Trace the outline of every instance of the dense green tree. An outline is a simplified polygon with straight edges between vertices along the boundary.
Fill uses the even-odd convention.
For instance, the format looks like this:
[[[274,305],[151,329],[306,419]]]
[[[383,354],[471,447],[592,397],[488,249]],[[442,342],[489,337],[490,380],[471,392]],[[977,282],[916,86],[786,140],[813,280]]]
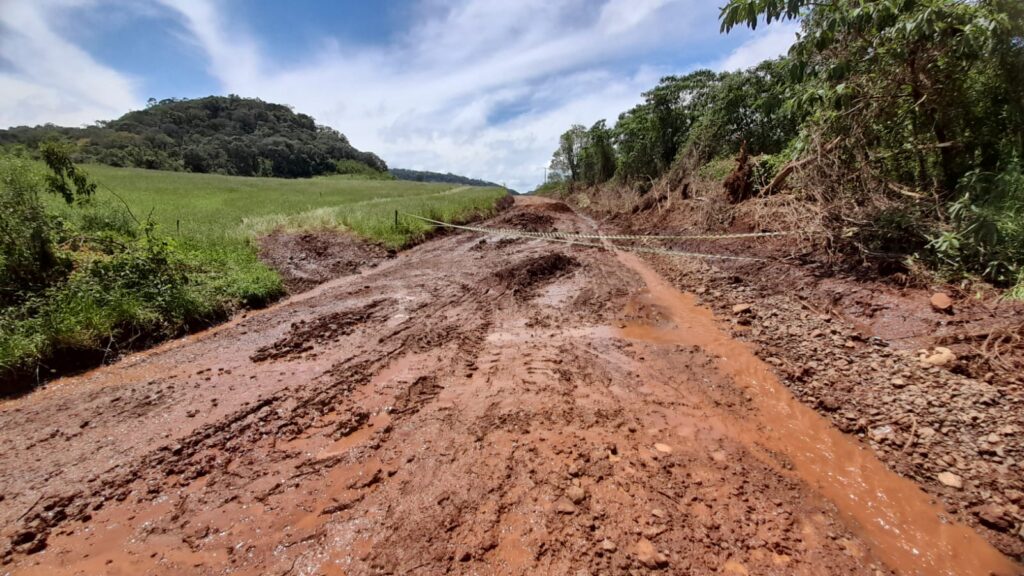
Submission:
[[[1024,153],[1024,9],[1018,0],[838,0],[831,2],[760,0],[731,0],[722,11],[723,28],[789,18],[802,18],[802,34],[788,55],[797,83],[793,105],[810,116],[803,129],[810,139],[835,143],[831,194],[852,197],[852,204],[879,210],[860,216],[871,223],[859,231],[862,246],[884,252],[928,251],[942,265],[980,273],[997,282],[1010,283],[1020,277],[1024,238],[1019,221],[1024,217],[1024,181],[1020,161]],[[902,221],[898,235],[885,222]],[[895,238],[879,244],[878,238]]]
[[[460,184],[468,186],[491,187],[503,187],[502,185],[489,181],[471,178],[451,173],[445,173],[395,168],[391,168],[388,173],[396,179],[401,180],[424,182],[439,182]]]
[[[600,184],[608,181],[614,176],[616,168],[615,151],[612,142],[612,132],[606,125],[605,120],[599,120],[586,133],[584,145],[580,153],[580,179],[588,185]]]
[[[748,70],[721,74],[712,88],[706,92],[701,100],[690,105],[690,113],[695,115],[689,129],[685,149],[692,151],[701,162],[736,153],[745,141],[748,151],[754,155],[778,153],[797,135],[801,116],[784,105],[792,88],[787,61],[779,59],[766,61]]]
[[[663,78],[634,108],[620,115],[611,132],[617,179],[623,183],[651,181],[668,173],[687,174],[711,160],[733,155],[744,146],[756,166],[742,173],[752,191],[755,178],[763,193],[777,192],[796,169],[826,157],[813,171],[814,197],[825,202],[827,225],[863,255],[901,258],[909,254],[928,255],[941,265],[977,273],[1002,284],[1024,277],[1024,87],[1024,1],[1002,0],[729,0],[721,11],[722,31],[799,18],[802,29],[788,55],[743,71],[719,73],[706,70]],[[564,134],[551,163],[555,174],[575,182],[594,184],[605,179],[587,168],[594,134],[576,125]]]
[[[553,158],[550,168],[553,177],[573,182],[581,181],[581,158],[587,139],[587,131],[585,127],[577,124],[572,126],[560,136],[558,148]]]
[[[1024,137],[1023,106],[1019,81],[1024,64],[1024,47],[1021,42],[1020,4],[1007,0],[970,2],[954,0],[839,0],[827,3],[789,0],[732,0],[721,11],[724,30],[739,25],[755,26],[760,18],[769,21],[803,16],[803,33],[789,56],[802,86],[796,104],[815,115],[815,125],[861,158],[869,158],[883,176],[922,188],[935,188],[942,195],[954,194],[961,179],[973,169],[996,170],[1002,159],[1021,156]]]

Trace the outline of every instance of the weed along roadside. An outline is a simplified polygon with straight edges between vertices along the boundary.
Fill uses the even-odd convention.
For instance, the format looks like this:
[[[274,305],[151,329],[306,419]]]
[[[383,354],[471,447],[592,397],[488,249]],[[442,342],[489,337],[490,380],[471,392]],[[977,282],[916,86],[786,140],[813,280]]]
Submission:
[[[119,355],[216,324],[240,309],[262,307],[290,291],[307,289],[329,279],[376,264],[391,251],[406,248],[427,238],[431,227],[413,222],[394,227],[390,216],[396,208],[459,221],[491,215],[505,190],[381,180],[324,177],[308,180],[260,179],[89,166],[64,177],[72,187],[70,202],[45,190],[45,166],[25,159],[8,158],[2,168],[15,179],[9,181],[5,201],[34,203],[36,220],[19,223],[31,232],[33,225],[45,242],[33,248],[36,261],[50,270],[31,271],[26,259],[8,258],[0,334],[0,388],[4,393],[21,392],[56,376],[115,360]],[[74,197],[74,175],[90,190]],[[11,246],[7,254],[23,254]]]

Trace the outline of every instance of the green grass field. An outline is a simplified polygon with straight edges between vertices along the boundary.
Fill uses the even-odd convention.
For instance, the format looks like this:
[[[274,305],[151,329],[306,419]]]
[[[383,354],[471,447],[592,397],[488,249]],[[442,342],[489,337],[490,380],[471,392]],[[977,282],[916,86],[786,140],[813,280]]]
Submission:
[[[249,239],[278,227],[293,229],[324,228],[349,229],[369,239],[397,249],[419,240],[428,227],[411,224],[396,230],[393,225],[394,210],[416,213],[424,211],[457,219],[475,211],[490,209],[504,190],[391,180],[360,180],[345,176],[290,180],[157,171],[89,165],[84,167],[99,186],[97,197],[111,199],[115,194],[124,200],[139,219],[150,217],[159,225],[161,233],[185,240],[218,243]]]
[[[88,165],[84,167],[98,185],[97,200],[107,203],[125,202],[137,219],[155,221],[157,235],[173,238],[183,254],[192,264],[208,298],[228,300],[225,305],[256,305],[277,298],[283,290],[279,276],[258,260],[254,240],[278,228],[291,231],[325,229],[345,230],[397,250],[422,240],[432,228],[423,222],[403,217],[395,228],[394,211],[418,214],[441,220],[458,221],[491,211],[505,190],[391,180],[361,180],[346,176],[289,179],[238,177]],[[55,209],[66,213],[73,211],[56,198],[50,197]]]
[[[150,252],[132,252],[97,267],[92,252],[76,252],[76,270],[64,283],[14,308],[0,309],[0,381],[6,374],[18,379],[50,367],[68,354],[93,358],[105,356],[105,350],[130,348],[209,325],[241,307],[260,307],[284,294],[281,277],[257,258],[256,238],[280,228],[291,231],[329,229],[345,230],[391,248],[404,248],[425,238],[432,228],[421,221],[405,218],[395,227],[395,210],[455,222],[491,214],[504,189],[386,180],[362,180],[347,176],[292,180],[153,171],[92,165],[83,167],[99,186],[92,203],[70,207],[54,195],[43,194],[47,208],[68,223],[69,229],[102,234],[138,227],[124,209],[125,205],[137,221],[155,223],[151,235],[163,245],[169,240],[167,253],[188,278],[184,282],[169,280],[147,271],[154,258]]]

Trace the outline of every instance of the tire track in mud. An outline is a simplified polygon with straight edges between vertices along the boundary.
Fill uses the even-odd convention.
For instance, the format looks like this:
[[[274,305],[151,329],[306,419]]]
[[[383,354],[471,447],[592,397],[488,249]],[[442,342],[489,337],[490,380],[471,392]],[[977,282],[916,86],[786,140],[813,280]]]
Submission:
[[[426,244],[362,274],[337,280],[209,335],[157,351],[129,369],[114,366],[0,408],[1,434],[15,435],[28,428],[13,418],[28,403],[33,418],[52,416],[78,398],[89,400],[92,422],[80,436],[60,434],[0,456],[0,492],[15,496],[0,503],[7,571],[20,574],[437,574],[631,574],[655,572],[702,574],[860,574],[917,573],[912,566],[885,566],[864,531],[799,477],[785,451],[774,453],[736,438],[735,421],[759,422],[757,401],[703,347],[632,337],[629,326],[672,324],[673,317],[657,306],[636,306],[644,281],[598,249],[547,245],[540,241],[488,242],[455,234]],[[509,216],[564,231],[584,231],[586,225],[563,206],[525,201]],[[142,422],[158,427],[118,457],[89,449]],[[47,458],[55,443],[76,457],[70,467],[41,465],[20,476],[13,471],[18,458]],[[68,486],[60,500],[44,499],[19,517],[38,491],[59,482]],[[159,378],[139,378],[148,365],[161,372]],[[220,408],[186,414],[215,400]],[[136,392],[125,394],[125,377]]]

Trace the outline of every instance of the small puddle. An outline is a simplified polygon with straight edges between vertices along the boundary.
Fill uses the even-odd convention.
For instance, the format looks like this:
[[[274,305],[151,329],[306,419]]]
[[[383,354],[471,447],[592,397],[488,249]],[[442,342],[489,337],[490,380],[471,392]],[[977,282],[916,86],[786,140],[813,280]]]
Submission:
[[[698,305],[695,296],[681,293],[635,255],[618,252],[618,259],[642,278],[648,288],[644,297],[676,326],[672,328],[659,328],[644,324],[628,326],[621,331],[625,337],[636,340],[698,347],[720,359],[716,367],[750,392],[756,409],[755,422],[735,422],[730,428],[738,441],[758,452],[758,445],[777,451],[792,463],[797,476],[834,504],[872,548],[878,558],[899,574],[964,576],[1021,574],[1021,568],[966,526],[941,520],[943,513],[916,484],[893,473],[869,451],[839,431],[812,409],[800,403],[777,379],[768,366],[759,360],[746,344],[733,339],[719,328],[711,311]]]

